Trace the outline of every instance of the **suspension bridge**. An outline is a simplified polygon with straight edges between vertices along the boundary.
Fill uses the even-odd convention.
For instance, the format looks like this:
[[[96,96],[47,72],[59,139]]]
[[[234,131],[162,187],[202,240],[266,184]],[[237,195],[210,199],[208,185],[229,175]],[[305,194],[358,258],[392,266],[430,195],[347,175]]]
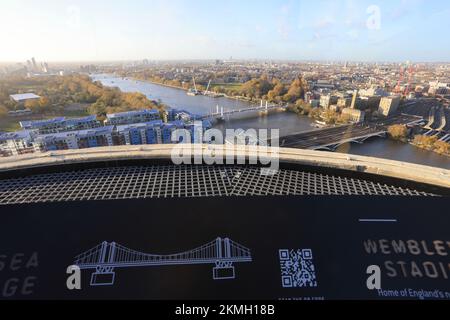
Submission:
[[[213,280],[235,279],[235,272],[234,263],[243,263],[252,261],[251,253],[249,249],[235,242],[228,238],[218,238],[210,242],[197,248],[181,253],[166,255],[162,255],[148,254],[130,249],[114,242],[104,242],[81,254],[76,257],[74,265],[78,266],[82,270],[94,270],[91,276],[90,286],[96,286],[113,285],[115,280],[115,270],[120,268],[143,267],[171,266],[182,265],[196,265],[213,264]]]
[[[227,116],[238,114],[253,112],[267,112],[271,110],[285,110],[286,108],[285,106],[275,105],[266,103],[264,106],[263,101],[261,101],[261,106],[255,106],[246,108],[227,110],[222,107],[216,106],[216,111],[208,114],[201,117],[201,120],[210,119],[218,119],[225,120]]]

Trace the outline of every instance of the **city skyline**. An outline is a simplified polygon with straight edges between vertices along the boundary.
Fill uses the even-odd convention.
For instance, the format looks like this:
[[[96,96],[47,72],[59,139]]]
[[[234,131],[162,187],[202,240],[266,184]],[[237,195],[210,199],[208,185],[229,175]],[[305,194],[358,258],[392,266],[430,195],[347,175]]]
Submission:
[[[33,56],[42,61],[58,62],[63,61],[125,61],[146,59],[155,60],[197,60],[234,58],[240,60],[341,61],[397,61],[446,62],[450,54],[450,41],[442,41],[442,33],[449,28],[450,6],[446,1],[436,0],[364,1],[342,0],[310,2],[312,1],[276,0],[265,3],[258,1],[230,1],[226,4],[201,1],[194,3],[181,0],[169,1],[137,1],[131,4],[81,1],[61,1],[56,4],[47,0],[31,6],[29,1],[12,1],[2,4],[1,29],[9,31],[1,36],[9,44],[0,54],[0,62],[24,62]]]

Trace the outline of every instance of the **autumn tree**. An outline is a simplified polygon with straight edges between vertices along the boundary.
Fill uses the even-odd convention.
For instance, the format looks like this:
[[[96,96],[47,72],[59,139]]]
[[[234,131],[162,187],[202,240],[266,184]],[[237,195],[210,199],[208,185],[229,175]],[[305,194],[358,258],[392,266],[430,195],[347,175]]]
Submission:
[[[338,122],[344,124],[350,123],[351,121],[351,116],[348,114],[344,114],[346,113],[342,114],[342,112],[339,117],[339,118]]]
[[[419,147],[434,151],[441,154],[450,155],[450,144],[446,142],[438,140],[438,137],[434,136],[416,135],[413,141],[414,144]]]
[[[406,126],[404,125],[393,125],[388,128],[388,133],[391,138],[395,140],[404,141],[406,141],[408,136],[408,130]]]
[[[39,107],[40,107],[39,100],[35,99],[29,99],[31,100],[27,100],[24,104],[24,107],[29,109],[33,111],[38,111]]]
[[[450,155],[450,143],[442,141],[436,141],[434,144],[435,151],[438,153],[446,155]]]
[[[0,118],[3,117],[5,117],[7,115],[8,111],[8,110],[5,106],[1,105],[0,106]]]
[[[333,110],[327,109],[322,114],[322,116],[325,122],[330,125],[336,124],[338,122],[339,116],[337,112]]]
[[[281,101],[281,97],[286,93],[286,89],[284,84],[279,80],[278,79],[274,79],[272,82],[273,87],[274,85],[273,89],[268,92],[267,96],[269,101],[274,102],[279,102]]]
[[[322,113],[322,109],[320,108],[314,108],[310,111],[309,115],[310,117],[315,119],[319,119]]]
[[[262,77],[255,79],[253,79],[243,84],[241,91],[242,94],[249,98],[255,98],[259,99],[268,94],[269,91],[272,90],[273,86],[271,82],[269,82],[266,76],[262,76]]]
[[[48,98],[44,96],[39,99],[39,106],[43,109],[44,109],[50,106],[50,102]]]
[[[283,100],[286,102],[294,102],[298,100],[299,99],[303,99],[305,92],[305,91],[307,84],[302,78],[296,78],[292,83],[289,88],[287,93],[284,95]]]
[[[298,100],[297,100],[295,104],[289,104],[287,110],[291,112],[297,113],[299,115],[309,115],[313,108],[312,108],[311,104],[306,103],[304,100],[300,99]]]
[[[416,135],[414,138],[413,143],[421,147],[427,148],[428,149],[432,149],[434,145],[437,141],[438,140],[436,136],[430,136],[420,135]]]

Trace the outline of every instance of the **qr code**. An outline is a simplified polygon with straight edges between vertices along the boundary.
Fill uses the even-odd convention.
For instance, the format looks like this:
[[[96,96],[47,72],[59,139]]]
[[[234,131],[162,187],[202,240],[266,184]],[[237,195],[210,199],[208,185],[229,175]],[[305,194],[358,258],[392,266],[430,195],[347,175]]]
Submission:
[[[281,268],[282,286],[285,288],[317,287],[316,271],[313,262],[312,250],[308,249],[290,250],[284,249],[279,251],[280,264]]]

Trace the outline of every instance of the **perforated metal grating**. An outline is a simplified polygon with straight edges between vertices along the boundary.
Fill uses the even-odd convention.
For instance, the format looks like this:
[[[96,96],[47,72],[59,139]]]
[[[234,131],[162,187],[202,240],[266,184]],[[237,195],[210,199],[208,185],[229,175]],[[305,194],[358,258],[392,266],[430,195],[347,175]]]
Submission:
[[[186,166],[164,165],[146,165],[142,166],[125,166],[87,169],[74,171],[32,175],[18,178],[0,180],[0,205],[11,204],[66,201],[153,198],[194,197],[239,196],[288,195],[371,195],[408,196],[431,196],[431,194],[415,190],[358,179],[292,170],[281,169],[276,175],[261,175],[260,168],[254,167],[226,166]]]

